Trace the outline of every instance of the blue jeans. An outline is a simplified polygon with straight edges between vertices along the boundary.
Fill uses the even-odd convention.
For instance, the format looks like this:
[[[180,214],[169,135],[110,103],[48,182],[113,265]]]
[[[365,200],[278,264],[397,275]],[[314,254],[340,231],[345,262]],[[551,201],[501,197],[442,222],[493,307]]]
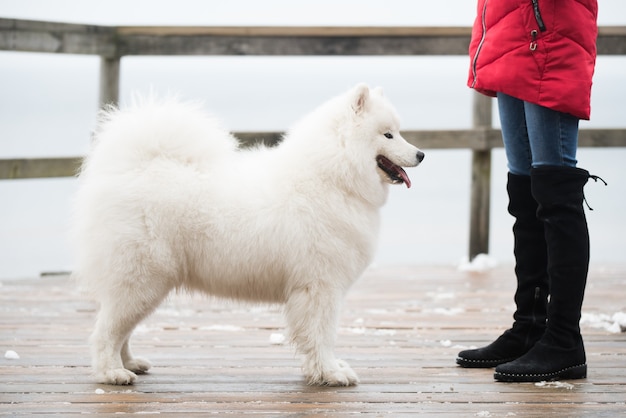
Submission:
[[[529,176],[531,167],[546,166],[564,166],[575,167],[577,162],[576,157],[579,119],[571,115],[549,109],[545,107],[520,100],[502,93],[498,93],[497,98],[503,139],[509,170],[512,174]]]

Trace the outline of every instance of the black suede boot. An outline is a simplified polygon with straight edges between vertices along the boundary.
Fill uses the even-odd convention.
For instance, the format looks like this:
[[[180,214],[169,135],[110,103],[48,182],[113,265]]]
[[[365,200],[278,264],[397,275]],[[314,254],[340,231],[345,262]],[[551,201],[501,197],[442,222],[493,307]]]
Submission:
[[[589,235],[583,207],[583,188],[590,176],[586,170],[568,167],[539,167],[531,170],[532,193],[539,205],[537,215],[544,225],[548,254],[548,271],[550,286],[550,297],[547,316],[547,328],[545,334],[526,354],[511,362],[496,367],[494,378],[500,381],[529,382],[549,380],[585,378],[587,370],[585,352],[579,325],[589,262]]]
[[[513,316],[515,321],[512,327],[490,344],[482,348],[461,351],[458,355],[456,361],[461,367],[478,368],[490,368],[513,360],[525,354],[540,338],[545,330],[548,288],[547,267],[547,253],[543,223],[537,219],[536,213],[538,206],[531,192],[531,181],[529,176],[520,176],[509,173],[507,187],[509,198],[508,212],[516,219],[513,227],[514,241],[514,253],[516,261],[515,271],[517,279],[517,287],[514,298],[516,305],[516,311]]]

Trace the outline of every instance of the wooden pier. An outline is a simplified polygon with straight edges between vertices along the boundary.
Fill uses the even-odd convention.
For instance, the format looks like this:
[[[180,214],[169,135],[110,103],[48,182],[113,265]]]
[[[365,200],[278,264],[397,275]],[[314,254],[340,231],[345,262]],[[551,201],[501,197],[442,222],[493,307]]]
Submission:
[[[626,332],[616,333],[583,324],[589,370],[588,379],[562,382],[509,384],[494,382],[492,369],[463,369],[454,364],[458,350],[488,343],[511,323],[514,280],[511,266],[503,266],[486,273],[464,273],[452,267],[371,267],[351,290],[342,314],[337,341],[337,355],[350,363],[361,378],[360,386],[344,388],[308,387],[300,371],[300,358],[289,344],[281,342],[286,327],[279,307],[250,306],[195,295],[175,294],[138,328],[134,338],[135,351],[153,361],[153,369],[133,386],[119,387],[94,383],[90,375],[87,340],[97,308],[80,293],[67,276],[49,276],[28,280],[2,280],[0,289],[0,416],[53,416],[154,414],[190,417],[222,414],[232,416],[344,416],[359,414],[370,416],[509,417],[613,417],[626,415]],[[611,315],[625,310],[626,268],[591,267],[583,313]]]

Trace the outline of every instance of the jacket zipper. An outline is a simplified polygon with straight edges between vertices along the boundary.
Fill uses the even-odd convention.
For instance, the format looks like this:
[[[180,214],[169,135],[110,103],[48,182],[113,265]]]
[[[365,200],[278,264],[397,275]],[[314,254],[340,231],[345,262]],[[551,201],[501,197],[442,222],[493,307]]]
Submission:
[[[476,69],[478,56],[483,45],[485,40],[486,34],[486,11],[488,0],[485,0],[483,7],[481,18],[482,28],[482,36],[472,61],[472,69],[473,81],[471,86],[472,88],[476,85],[477,79],[477,71]]]
[[[542,32],[546,31],[545,23],[544,23],[539,7],[539,0],[532,0],[533,9],[535,17],[536,20],[540,31]]]

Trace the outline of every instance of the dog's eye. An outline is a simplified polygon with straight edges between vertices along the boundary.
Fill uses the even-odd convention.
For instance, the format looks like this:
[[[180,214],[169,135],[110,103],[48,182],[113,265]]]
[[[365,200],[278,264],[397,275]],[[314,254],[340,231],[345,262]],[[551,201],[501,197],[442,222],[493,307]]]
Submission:
[[[384,134],[385,137],[389,139],[392,139],[393,137],[394,136],[390,133],[388,132]]]

